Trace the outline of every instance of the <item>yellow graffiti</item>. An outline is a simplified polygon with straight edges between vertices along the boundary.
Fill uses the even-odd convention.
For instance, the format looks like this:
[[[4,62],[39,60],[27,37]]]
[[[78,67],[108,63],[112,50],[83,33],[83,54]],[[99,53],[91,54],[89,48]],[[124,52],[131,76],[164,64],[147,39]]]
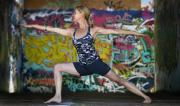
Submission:
[[[28,59],[29,62],[33,62],[37,64],[44,64],[48,66],[51,66],[57,63],[66,62],[71,62],[76,61],[76,54],[75,49],[72,44],[71,38],[67,37],[60,36],[51,34],[52,35],[35,36],[29,35],[31,36],[25,36],[24,39],[25,46],[24,50],[26,59]]]
[[[110,43],[102,41],[101,39],[96,39],[95,45],[96,49],[99,53],[100,56],[103,61],[109,63],[111,60],[112,49],[111,48],[112,45]]]
[[[77,61],[77,54],[75,49],[72,43],[72,38],[68,37],[65,37],[58,35],[49,34],[36,36],[31,35],[27,36],[24,33],[23,35],[24,42],[25,47],[24,48],[25,57],[29,62],[39,64],[44,64],[49,67],[51,67],[55,64],[65,62],[72,62]],[[101,39],[96,39],[95,45],[96,49],[99,53],[99,54],[103,61],[109,63],[111,58],[111,44],[100,40]]]

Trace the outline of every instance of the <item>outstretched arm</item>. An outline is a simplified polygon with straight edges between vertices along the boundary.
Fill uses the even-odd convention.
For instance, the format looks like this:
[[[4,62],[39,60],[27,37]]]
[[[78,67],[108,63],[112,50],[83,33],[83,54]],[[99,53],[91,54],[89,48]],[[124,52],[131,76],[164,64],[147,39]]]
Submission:
[[[73,29],[70,28],[68,29],[56,28],[49,26],[36,25],[32,24],[34,25],[22,25],[23,27],[30,28],[34,28],[42,30],[45,30],[50,32],[54,32],[60,34],[64,36],[71,36],[73,33]]]
[[[144,35],[139,33],[138,33],[134,31],[131,31],[119,29],[108,29],[101,27],[95,27],[94,29],[96,34],[122,34],[127,35],[125,34],[139,35]]]

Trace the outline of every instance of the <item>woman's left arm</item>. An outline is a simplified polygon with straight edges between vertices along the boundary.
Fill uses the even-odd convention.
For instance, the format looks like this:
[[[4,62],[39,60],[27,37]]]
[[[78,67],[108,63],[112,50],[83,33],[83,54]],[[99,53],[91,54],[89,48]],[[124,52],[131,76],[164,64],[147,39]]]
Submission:
[[[119,34],[126,35],[127,34],[138,35],[142,36],[144,34],[137,33],[139,32],[125,30],[119,29],[109,29],[101,27],[95,27],[94,29],[96,34]]]

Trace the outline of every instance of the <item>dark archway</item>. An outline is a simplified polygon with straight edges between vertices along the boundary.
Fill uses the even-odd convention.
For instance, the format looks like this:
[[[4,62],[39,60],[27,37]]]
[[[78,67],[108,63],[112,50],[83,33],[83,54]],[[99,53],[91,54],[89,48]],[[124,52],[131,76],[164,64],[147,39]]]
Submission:
[[[180,54],[180,28],[180,1],[178,0],[155,0],[155,14],[156,14],[155,18],[156,20],[155,25],[156,45],[156,62],[157,66],[156,73],[156,86],[157,90],[176,91],[180,91],[180,83],[179,85],[180,79]]]

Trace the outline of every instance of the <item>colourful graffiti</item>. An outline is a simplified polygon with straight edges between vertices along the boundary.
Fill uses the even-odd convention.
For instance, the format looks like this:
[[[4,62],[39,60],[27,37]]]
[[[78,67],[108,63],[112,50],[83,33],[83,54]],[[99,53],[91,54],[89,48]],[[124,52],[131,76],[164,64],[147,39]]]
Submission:
[[[145,24],[145,20],[141,17],[141,11],[130,11],[132,10],[124,11],[111,11],[97,10],[93,9],[92,12],[93,15],[92,18],[95,25],[110,28],[118,28],[131,30],[146,34],[142,37],[131,35],[120,36],[122,35],[99,35],[95,42],[95,46],[103,61],[110,65],[113,71],[117,73],[119,76],[132,82],[140,89],[146,92],[153,92],[154,84],[154,55],[155,57],[154,50],[153,36],[149,35],[149,32],[153,34],[153,30],[150,30],[149,26],[153,26],[153,22],[150,24]],[[24,91],[35,92],[54,92],[54,84],[52,70],[53,72],[53,66],[58,63],[78,61],[77,54],[72,44],[72,39],[68,37],[64,37],[55,33],[51,33],[34,29],[24,29],[23,32],[24,67],[22,74],[23,74],[24,84]],[[74,77],[66,73],[63,73],[63,87],[67,90],[74,92],[86,90],[87,91],[110,92],[126,92],[125,88],[122,86],[118,86],[117,84],[102,76],[96,75],[84,76],[80,78]],[[31,10],[27,10],[25,16],[26,16],[25,21],[27,23],[33,23],[43,25],[48,25],[56,27],[62,27],[64,28],[72,26],[72,19],[71,15],[73,10],[37,10],[35,11]]]

